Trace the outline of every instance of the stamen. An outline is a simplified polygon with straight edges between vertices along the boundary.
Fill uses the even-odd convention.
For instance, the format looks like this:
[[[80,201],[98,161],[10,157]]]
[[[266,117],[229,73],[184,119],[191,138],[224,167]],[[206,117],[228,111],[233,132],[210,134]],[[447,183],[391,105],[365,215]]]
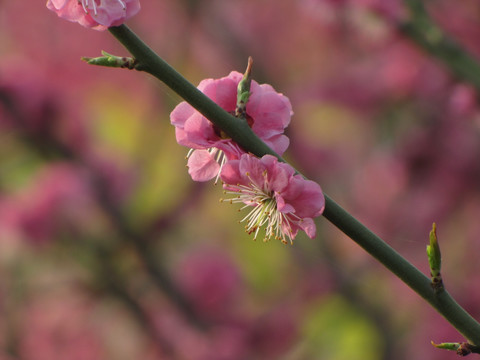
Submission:
[[[78,0],[79,5],[81,2],[84,12],[88,14],[89,12],[89,4],[91,4],[93,9],[94,16],[98,15],[96,0]],[[123,10],[126,10],[126,3],[122,0],[117,0],[118,3],[122,6]]]
[[[79,5],[81,2],[84,12],[88,14],[88,0],[78,0]]]
[[[227,199],[231,203],[243,203],[244,205],[239,211],[248,208],[252,208],[248,213],[239,223],[246,222],[245,231],[249,234],[254,234],[255,241],[261,228],[265,226],[265,235],[264,242],[269,241],[272,237],[280,241],[285,244],[293,242],[292,223],[302,220],[298,216],[292,213],[285,214],[277,210],[277,203],[273,192],[267,191],[268,183],[261,188],[251,181],[248,185],[241,185],[229,186],[229,191],[223,192],[234,197]],[[263,175],[266,181],[267,175],[265,172]],[[250,179],[250,174],[246,174]]]
[[[97,14],[97,9],[96,0],[92,0],[93,8],[94,12],[94,16],[98,15]]]
[[[215,153],[215,159],[218,164],[219,162],[220,167],[214,182],[215,186],[217,184],[220,177],[221,172],[223,168],[223,167],[227,161],[225,154],[223,151],[216,148],[212,148],[208,150],[211,151],[211,154]]]

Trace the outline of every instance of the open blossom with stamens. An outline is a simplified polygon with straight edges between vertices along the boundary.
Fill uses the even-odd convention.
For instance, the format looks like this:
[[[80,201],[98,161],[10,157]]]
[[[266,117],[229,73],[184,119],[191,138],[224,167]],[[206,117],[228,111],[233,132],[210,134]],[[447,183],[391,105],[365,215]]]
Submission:
[[[140,9],[140,5],[139,0],[48,0],[47,4],[47,8],[55,12],[60,17],[73,22],[78,22],[80,25],[98,30],[104,30],[111,26],[117,26],[122,24],[129,18],[135,15]]]
[[[280,162],[275,157],[268,155],[258,158],[249,154],[243,154],[239,160],[228,161],[222,169],[221,176],[226,194],[232,195],[232,198],[223,200],[233,203],[244,203],[243,209],[251,210],[241,221],[246,223],[245,228],[248,233],[254,233],[255,240],[261,228],[265,229],[265,241],[275,238],[280,240],[284,243],[292,243],[299,230],[304,230],[310,238],[314,238],[316,234],[316,228],[313,218],[322,214],[325,204],[325,198],[319,185],[312,181],[304,179],[301,175],[295,175],[295,170],[288,164]]]
[[[170,116],[171,122],[176,128],[177,143],[194,149],[189,153],[188,168],[193,180],[198,181],[207,181],[219,175],[222,166],[226,160],[237,159],[245,152],[224,133],[214,125],[188,103],[182,101],[173,111]],[[250,88],[251,95],[246,106],[246,119],[253,132],[281,156],[289,145],[289,140],[283,133],[285,128],[289,125],[292,113],[292,108],[288,98],[277,92],[268,84],[260,85],[252,80]],[[243,75],[233,70],[228,76],[218,79],[206,79],[199,84],[198,89],[210,98],[225,110],[233,114],[237,104],[237,87]]]

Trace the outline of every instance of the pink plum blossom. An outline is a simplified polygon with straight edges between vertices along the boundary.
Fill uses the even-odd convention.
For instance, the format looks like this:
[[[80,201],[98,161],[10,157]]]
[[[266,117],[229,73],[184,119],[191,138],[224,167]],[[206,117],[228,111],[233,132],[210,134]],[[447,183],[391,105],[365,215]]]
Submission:
[[[266,233],[264,241],[268,241],[272,236],[287,244],[287,238],[292,242],[300,229],[305,231],[310,238],[314,238],[316,234],[316,228],[313,218],[322,214],[325,204],[324,196],[320,187],[317,183],[305,179],[300,175],[295,175],[295,170],[288,164],[279,162],[274,156],[266,155],[260,159],[248,154],[243,154],[240,159],[228,161],[224,166],[220,176],[227,194],[231,194],[235,198],[229,199],[231,203],[238,202],[246,204],[243,208],[254,207],[242,221],[247,221],[246,230],[249,234],[253,232],[256,238],[261,227],[266,226]]]
[[[140,9],[140,5],[139,0],[48,0],[47,4],[47,8],[57,13],[58,16],[72,22],[78,22],[80,25],[98,30],[104,30],[111,26],[117,26],[122,24],[129,18],[135,15]]]
[[[222,165],[226,160],[237,159],[245,152],[224,133],[186,102],[182,102],[171,112],[171,122],[176,128],[176,138],[178,143],[193,149],[189,154],[188,167],[193,180],[198,181],[207,181],[219,175]],[[289,145],[289,140],[283,133],[285,128],[289,125],[291,116],[293,112],[289,99],[276,91],[268,84],[259,85],[256,81],[252,81],[250,90],[251,94],[246,106],[247,122],[255,133],[278,154],[282,155]],[[243,75],[233,70],[228,76],[218,79],[206,79],[199,84],[198,88],[221,107],[231,113],[235,112],[237,97],[237,86]]]

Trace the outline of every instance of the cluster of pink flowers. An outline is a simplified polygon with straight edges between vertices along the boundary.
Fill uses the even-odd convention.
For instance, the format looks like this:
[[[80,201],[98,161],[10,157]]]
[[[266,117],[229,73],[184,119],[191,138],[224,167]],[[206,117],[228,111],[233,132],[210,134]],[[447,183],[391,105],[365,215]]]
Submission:
[[[323,212],[325,202],[323,194],[319,185],[296,174],[294,169],[288,164],[278,162],[275,157],[266,155],[260,159],[247,153],[226,134],[186,102],[182,102],[171,112],[171,123],[175,126],[177,142],[192,149],[188,155],[188,163],[189,173],[194,181],[206,181],[221,178],[226,192],[235,196],[230,202],[244,202],[244,208],[253,209],[242,221],[248,223],[245,227],[248,234],[253,233],[256,240],[261,228],[265,228],[265,242],[273,237],[285,243],[292,242],[301,228],[310,238],[316,237],[316,227],[312,219]],[[289,139],[283,132],[289,124],[293,113],[291,104],[288,98],[274,90],[270,85],[248,80],[249,88],[248,93],[246,107],[243,99],[242,111],[240,115],[237,95],[241,95],[238,87],[244,76],[233,70],[228,76],[218,79],[207,79],[202,81],[197,88],[225,110],[240,117],[248,123],[254,133],[280,156],[285,152],[289,144]],[[47,0],[47,7],[56,12],[58,16],[90,28],[103,30],[111,26],[117,26],[138,12],[140,8],[139,0]],[[250,62],[245,76],[249,76]]]
[[[246,223],[246,232],[253,233],[255,240],[261,229],[265,229],[265,241],[273,238],[278,239],[285,243],[292,242],[301,228],[309,237],[314,238],[316,234],[316,229],[313,219],[323,212],[325,202],[323,194],[319,185],[298,175],[290,165],[278,161],[274,156],[268,155],[258,158],[246,152],[228,136],[186,102],[182,102],[171,112],[171,123],[175,126],[177,143],[191,148],[188,157],[189,173],[194,181],[207,181],[214,178],[221,178],[225,192],[233,196],[229,201],[233,203],[240,202],[252,211],[241,221]],[[250,94],[246,107],[246,119],[255,134],[281,156],[289,146],[289,139],[283,134],[293,114],[291,104],[287,97],[276,92],[270,85],[258,83],[251,81]],[[237,87],[243,75],[237,72],[232,72],[227,76],[217,80],[211,79],[203,80],[197,88],[228,112],[234,113],[237,104]]]
[[[104,30],[111,26],[117,26],[122,24],[129,18],[135,15],[140,9],[140,5],[139,0],[48,0],[47,5],[48,9],[56,12],[58,16],[72,22],[78,22],[80,25],[98,30]]]

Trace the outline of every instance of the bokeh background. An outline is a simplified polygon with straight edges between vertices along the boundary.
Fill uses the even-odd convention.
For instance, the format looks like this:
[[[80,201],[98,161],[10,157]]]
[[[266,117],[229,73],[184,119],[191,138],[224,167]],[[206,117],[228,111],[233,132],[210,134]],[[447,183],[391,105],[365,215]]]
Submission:
[[[317,239],[311,240],[301,233],[290,247],[277,242],[255,242],[243,231],[237,206],[219,203],[221,185],[192,183],[185,167],[187,149],[176,144],[168,113],[182,100],[154,78],[135,71],[87,66],[79,57],[99,56],[101,49],[118,55],[127,54],[109,33],[89,30],[60,19],[45,8],[45,1],[0,0],[0,359],[34,360],[157,359],[229,360],[240,359],[328,360],[453,359],[456,354],[434,349],[429,342],[464,340],[446,321],[409,289],[327,221],[319,217]],[[341,204],[427,274],[425,248],[432,222],[436,221],[444,259],[443,275],[447,288],[471,314],[480,318],[479,254],[480,238],[480,116],[477,90],[403,33],[401,25],[411,17],[403,2],[379,0],[142,0],[142,11],[127,24],[144,40],[195,85],[202,79],[223,77],[233,70],[244,71],[248,55],[254,58],[253,78],[261,83],[269,83],[290,98],[295,114],[286,133],[292,141],[285,157]],[[480,56],[480,6],[476,0],[427,2],[429,14],[442,29],[475,56]]]

